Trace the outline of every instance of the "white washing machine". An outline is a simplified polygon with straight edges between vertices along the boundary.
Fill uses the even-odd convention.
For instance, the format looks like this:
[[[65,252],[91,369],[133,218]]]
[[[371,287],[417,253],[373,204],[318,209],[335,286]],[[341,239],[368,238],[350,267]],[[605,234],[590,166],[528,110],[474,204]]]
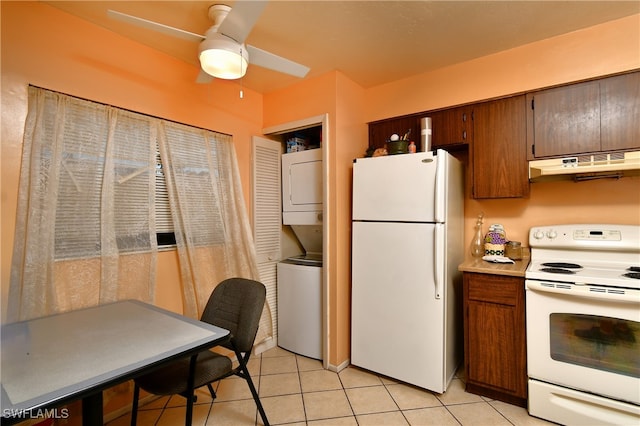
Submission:
[[[295,353],[315,359],[322,359],[322,255],[307,254],[286,259],[277,264],[277,302],[278,324],[278,346]]]

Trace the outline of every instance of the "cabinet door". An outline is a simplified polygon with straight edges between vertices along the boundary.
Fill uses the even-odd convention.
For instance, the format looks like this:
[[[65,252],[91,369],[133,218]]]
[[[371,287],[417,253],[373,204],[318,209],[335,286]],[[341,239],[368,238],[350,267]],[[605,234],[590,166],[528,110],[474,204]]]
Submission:
[[[483,103],[475,106],[474,111],[474,140],[471,146],[473,169],[473,198],[494,198],[523,197],[529,194],[528,168],[526,153],[526,111],[525,96],[520,96]]]
[[[387,141],[394,133],[399,135],[402,138],[407,131],[411,130],[409,139],[414,141],[419,152],[421,150],[420,141],[420,125],[419,118],[411,116],[408,116],[369,123],[369,147],[375,149],[385,147]]]
[[[530,155],[535,158],[572,155],[597,152],[601,150],[600,143],[600,90],[598,81],[571,85],[537,92],[527,95],[531,109],[529,122],[531,129],[528,144],[531,148]]]
[[[640,148],[640,72],[605,78],[600,81],[601,105],[601,147],[602,151],[609,151]]]
[[[525,313],[524,308],[524,283],[522,278],[486,274],[464,273],[464,320],[465,362],[468,385],[477,390],[481,389],[486,396],[509,401],[521,401],[527,397]]]
[[[433,149],[455,144],[466,145],[472,140],[473,132],[472,107],[459,107],[440,111],[429,114],[432,120],[432,145]]]

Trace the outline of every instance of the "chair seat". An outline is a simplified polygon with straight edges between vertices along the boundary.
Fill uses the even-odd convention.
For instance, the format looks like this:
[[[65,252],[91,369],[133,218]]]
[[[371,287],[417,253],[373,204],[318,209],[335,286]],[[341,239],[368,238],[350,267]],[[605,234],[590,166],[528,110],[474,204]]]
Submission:
[[[190,358],[184,358],[151,373],[140,377],[135,380],[140,387],[146,391],[156,395],[165,395],[182,394],[187,392],[187,379],[189,375]],[[195,373],[194,390],[218,379],[232,371],[232,362],[228,357],[209,351],[205,351],[198,354]]]
[[[228,356],[210,351],[205,351],[198,354],[195,367],[193,388],[189,388],[188,383],[190,376],[190,358],[177,360],[166,367],[162,367],[135,380],[132,408],[131,426],[136,426],[140,388],[154,395],[170,395],[179,394],[188,399],[185,417],[185,426],[192,426],[193,404],[195,400],[194,389],[207,385],[213,400],[216,396],[211,383],[233,375],[243,378],[248,385],[264,425],[269,426],[269,422],[247,367],[266,300],[266,288],[262,283],[249,279],[236,277],[227,279],[216,286],[209,298],[201,316],[201,321],[229,330],[230,338],[219,345],[231,351]],[[234,369],[231,359],[234,355],[239,366]]]

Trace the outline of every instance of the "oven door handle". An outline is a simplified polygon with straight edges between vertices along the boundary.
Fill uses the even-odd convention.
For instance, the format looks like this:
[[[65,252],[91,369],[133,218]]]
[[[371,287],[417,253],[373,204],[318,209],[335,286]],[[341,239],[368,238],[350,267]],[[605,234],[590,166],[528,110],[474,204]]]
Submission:
[[[630,303],[640,305],[640,291],[623,288],[614,288],[586,285],[582,285],[566,283],[526,280],[525,285],[527,290],[543,293],[551,293],[570,296],[609,301],[619,303]]]

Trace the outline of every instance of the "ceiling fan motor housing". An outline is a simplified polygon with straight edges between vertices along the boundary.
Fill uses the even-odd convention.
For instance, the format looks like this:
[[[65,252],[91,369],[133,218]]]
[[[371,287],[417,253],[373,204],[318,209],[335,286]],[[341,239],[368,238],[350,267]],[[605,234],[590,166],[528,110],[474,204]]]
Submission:
[[[219,26],[227,16],[231,9],[232,8],[228,6],[223,4],[215,4],[209,7],[208,14],[209,18],[213,21],[214,24],[212,28],[214,27],[217,29]]]

